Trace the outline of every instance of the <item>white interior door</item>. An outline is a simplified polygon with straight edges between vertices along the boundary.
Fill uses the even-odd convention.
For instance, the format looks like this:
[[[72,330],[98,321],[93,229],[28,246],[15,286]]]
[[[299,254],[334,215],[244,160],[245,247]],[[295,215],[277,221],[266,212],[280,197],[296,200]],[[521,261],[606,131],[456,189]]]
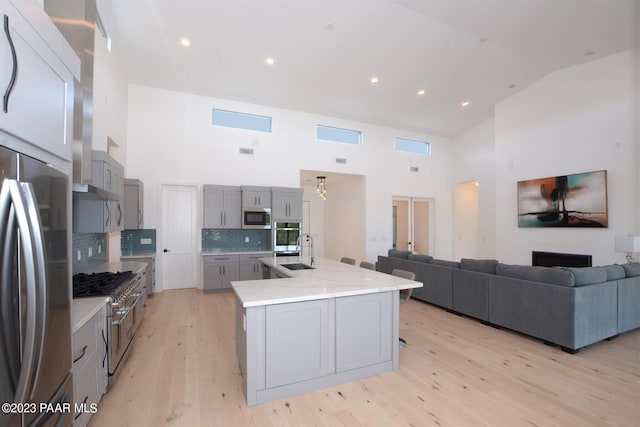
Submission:
[[[417,254],[428,254],[432,253],[434,236],[433,229],[433,207],[434,203],[432,199],[401,197],[394,197],[393,202],[393,248],[405,251],[407,250]]]
[[[197,229],[196,200],[197,190],[196,186],[162,185],[162,257],[163,289],[175,289],[197,287],[196,273],[197,262]]]

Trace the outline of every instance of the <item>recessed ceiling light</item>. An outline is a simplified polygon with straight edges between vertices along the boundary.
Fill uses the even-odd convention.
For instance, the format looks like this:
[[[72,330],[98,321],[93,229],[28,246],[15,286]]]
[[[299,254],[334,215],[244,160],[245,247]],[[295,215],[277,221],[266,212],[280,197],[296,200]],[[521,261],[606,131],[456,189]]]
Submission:
[[[184,37],[180,39],[180,41],[181,45],[185,47],[190,47],[191,43],[191,40],[185,37]]]
[[[423,89],[421,89],[417,91],[417,95],[419,96],[423,96],[425,94],[425,90]]]
[[[334,26],[333,22],[327,22],[324,27],[325,27],[326,30],[331,30],[335,27]]]
[[[379,83],[379,78],[374,76],[374,77],[371,78],[370,81],[371,84],[374,85]]]
[[[470,105],[470,102],[468,101],[463,101],[461,104],[462,107],[466,107]]]
[[[270,65],[274,65],[275,61],[274,58],[270,57],[267,57],[265,61],[266,63],[266,64]]]

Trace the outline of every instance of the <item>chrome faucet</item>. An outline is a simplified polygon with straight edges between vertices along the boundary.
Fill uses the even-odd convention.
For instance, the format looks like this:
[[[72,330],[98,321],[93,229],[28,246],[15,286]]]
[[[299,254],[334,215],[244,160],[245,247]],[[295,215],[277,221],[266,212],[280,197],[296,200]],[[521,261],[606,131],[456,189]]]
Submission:
[[[303,254],[303,250],[302,239],[304,238],[308,243],[309,241],[310,254],[311,266],[314,266],[315,262],[314,253],[314,246],[313,237],[309,234],[300,234],[297,239],[296,245],[299,250],[300,257],[302,258]]]

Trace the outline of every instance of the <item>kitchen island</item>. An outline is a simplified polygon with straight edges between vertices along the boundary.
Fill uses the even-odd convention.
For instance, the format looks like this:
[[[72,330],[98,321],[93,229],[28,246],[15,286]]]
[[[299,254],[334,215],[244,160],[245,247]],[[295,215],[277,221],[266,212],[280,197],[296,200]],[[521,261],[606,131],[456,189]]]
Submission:
[[[275,270],[281,278],[231,282],[236,298],[236,351],[243,379],[243,387],[247,403],[250,406],[344,383],[398,369],[399,365],[399,290],[421,287],[421,283],[325,259],[316,259],[312,269],[310,260],[297,257],[270,257],[259,259],[267,269]],[[299,268],[290,270],[287,266]]]

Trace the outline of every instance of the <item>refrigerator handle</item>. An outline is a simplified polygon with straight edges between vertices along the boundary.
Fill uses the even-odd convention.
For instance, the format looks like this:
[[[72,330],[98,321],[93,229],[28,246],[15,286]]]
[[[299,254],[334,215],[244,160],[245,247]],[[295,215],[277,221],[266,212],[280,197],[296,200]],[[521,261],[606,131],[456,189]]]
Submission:
[[[8,200],[13,206],[12,210],[18,227],[23,254],[24,270],[26,278],[26,324],[22,349],[22,362],[14,397],[14,402],[21,403],[25,402],[28,391],[26,382],[32,379],[34,366],[37,312],[36,293],[36,264],[29,220],[25,199],[18,181],[10,179],[5,179],[0,194],[0,200]]]
[[[38,377],[40,372],[45,335],[48,303],[47,298],[47,288],[46,259],[44,245],[43,229],[38,206],[32,183],[21,183],[27,204],[27,210],[31,228],[31,235],[35,261],[36,293],[36,319],[34,359],[34,365],[35,369],[30,380],[30,399],[35,391]]]
[[[11,201],[11,196],[7,186],[3,185],[0,192],[0,299],[2,326],[0,333],[6,355],[12,389],[15,390],[20,372],[20,363],[21,357],[18,338],[19,330],[15,320],[21,319],[20,306],[14,304],[15,295],[16,287],[13,282],[13,275],[15,271],[14,261],[16,252],[16,237],[17,227]]]

